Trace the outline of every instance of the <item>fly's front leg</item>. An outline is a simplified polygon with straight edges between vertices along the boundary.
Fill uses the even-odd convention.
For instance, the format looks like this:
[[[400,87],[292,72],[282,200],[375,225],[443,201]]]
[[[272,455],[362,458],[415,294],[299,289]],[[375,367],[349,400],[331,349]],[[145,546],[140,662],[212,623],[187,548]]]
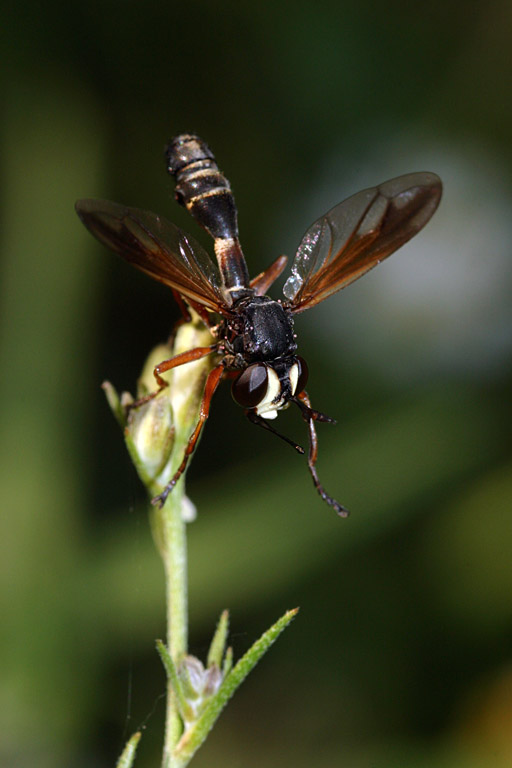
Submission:
[[[168,382],[162,377],[162,374],[174,368],[200,359],[210,354],[214,353],[217,349],[217,345],[213,345],[206,347],[198,347],[179,354],[158,364],[153,371],[154,376],[158,385],[158,389],[153,392],[138,399],[131,403],[127,406],[128,410],[138,407],[151,400],[163,389],[168,386]]]
[[[212,398],[221,380],[224,370],[224,365],[221,363],[209,373],[206,383],[200,410],[198,422],[193,432],[188,441],[181,464],[171,480],[160,494],[154,497],[151,503],[161,509],[167,497],[174,487],[185,470],[190,457],[194,450],[204,425],[208,417]]]
[[[305,452],[303,448],[290,439],[279,432],[273,427],[262,417],[256,414],[254,410],[250,409],[246,409],[245,414],[252,423],[265,429],[291,445],[297,452],[303,455]]]
[[[323,500],[328,504],[333,507],[339,516],[346,517],[349,515],[349,511],[342,505],[333,498],[329,496],[320,482],[318,476],[316,469],[316,463],[318,455],[318,441],[315,426],[315,420],[326,421],[332,422],[332,419],[311,409],[311,405],[308,394],[304,391],[297,396],[296,401],[301,409],[303,417],[308,425],[309,433],[308,467],[312,477],[314,485]]]

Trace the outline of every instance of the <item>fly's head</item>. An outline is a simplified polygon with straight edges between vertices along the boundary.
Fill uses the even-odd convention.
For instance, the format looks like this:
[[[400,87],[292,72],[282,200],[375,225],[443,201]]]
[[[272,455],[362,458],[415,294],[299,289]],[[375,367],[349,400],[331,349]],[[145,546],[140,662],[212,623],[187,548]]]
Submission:
[[[244,408],[252,410],[256,415],[266,419],[275,419],[279,411],[288,406],[290,399],[300,394],[306,387],[308,376],[308,368],[304,359],[295,355],[270,362],[256,362],[246,367],[234,381],[232,385],[232,395],[235,401]]]

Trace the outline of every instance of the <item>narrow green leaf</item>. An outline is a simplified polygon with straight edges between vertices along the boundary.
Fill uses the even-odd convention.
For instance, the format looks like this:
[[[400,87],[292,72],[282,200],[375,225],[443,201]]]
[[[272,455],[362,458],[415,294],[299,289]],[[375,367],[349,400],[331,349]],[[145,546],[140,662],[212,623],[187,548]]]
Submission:
[[[156,647],[161,659],[172,687],[175,696],[178,709],[183,720],[189,720],[192,712],[186,699],[181,681],[177,673],[176,667],[172,658],[166,646],[161,640],[156,640]]]
[[[132,768],[134,761],[137,747],[141,737],[141,732],[137,732],[129,739],[116,765],[116,768]]]
[[[226,651],[222,668],[223,679],[227,677],[232,668],[233,662],[233,651],[232,647],[228,647]]]
[[[176,746],[173,755],[176,761],[176,768],[184,768],[197,750],[202,745],[224,707],[233,694],[268,649],[296,615],[300,609],[296,608],[287,612],[268,630],[261,636],[238,662],[225,679],[217,692],[194,725],[187,729]]]
[[[224,610],[219,619],[210,647],[207,659],[207,667],[216,664],[219,669],[222,667],[222,662],[229,626],[229,610]]]

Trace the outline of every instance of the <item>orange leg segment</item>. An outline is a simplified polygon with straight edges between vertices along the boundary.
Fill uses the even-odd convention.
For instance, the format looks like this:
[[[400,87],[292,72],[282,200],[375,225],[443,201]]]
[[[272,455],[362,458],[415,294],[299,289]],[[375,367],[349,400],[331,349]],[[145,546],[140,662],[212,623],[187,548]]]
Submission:
[[[199,303],[189,299],[186,302],[179,292],[173,289],[172,290],[173,296],[180,310],[182,316],[175,325],[176,328],[183,324],[184,322],[188,322],[192,319],[189,310],[189,305],[197,313],[207,328],[211,328],[214,324],[212,320],[212,313],[206,309],[206,307]]]
[[[202,401],[200,408],[199,420],[194,430],[187,443],[182,461],[175,474],[171,480],[160,494],[154,497],[151,502],[154,506],[162,507],[167,497],[174,487],[185,470],[190,457],[194,450],[204,425],[208,417],[212,398],[221,380],[224,370],[223,364],[220,364],[209,373],[206,383]]]
[[[287,263],[287,256],[281,255],[264,271],[251,280],[250,287],[253,288],[258,296],[265,295],[269,288],[282,273]]]
[[[158,364],[154,369],[153,373],[158,385],[158,389],[153,392],[138,399],[129,405],[128,410],[137,407],[151,400],[163,389],[168,386],[168,382],[160,375],[176,367],[201,359],[206,356],[215,352],[217,348],[216,345],[206,347],[198,347],[179,354]]]

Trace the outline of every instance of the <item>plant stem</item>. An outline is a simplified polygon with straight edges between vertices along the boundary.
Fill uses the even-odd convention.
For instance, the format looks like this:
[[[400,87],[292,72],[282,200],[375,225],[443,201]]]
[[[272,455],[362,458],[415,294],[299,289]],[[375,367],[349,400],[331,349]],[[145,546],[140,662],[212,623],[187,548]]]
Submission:
[[[183,475],[167,498],[163,508],[153,510],[151,517],[155,541],[162,557],[165,571],[167,612],[167,648],[177,669],[187,652],[188,638],[188,598],[186,522],[182,513],[185,493],[185,475]],[[205,382],[213,363],[209,357],[172,370],[167,376],[170,384],[168,393],[172,403],[175,430],[172,454],[168,467],[160,478],[160,487],[151,486],[150,491],[152,495],[161,491],[181,463],[189,437],[196,425]],[[167,687],[167,708],[162,768],[177,768],[172,753],[182,734],[183,727],[169,677]],[[213,339],[200,320],[180,325],[175,338],[172,354],[176,355],[191,348],[210,345]]]
[[[163,540],[162,554],[165,572],[167,611],[167,648],[176,666],[187,652],[188,632],[188,603],[186,526],[182,514],[182,506],[184,491],[184,483],[182,479],[168,497],[161,512],[163,527]],[[167,681],[167,708],[162,768],[173,768],[172,759],[172,752],[182,733],[182,726],[170,680]]]
[[[234,667],[232,648],[225,648],[228,634],[228,611],[223,611],[209,649],[206,667],[198,659],[187,655],[188,637],[187,520],[194,520],[193,506],[185,496],[185,476],[184,472],[162,507],[151,507],[150,520],[154,541],[163,561],[166,587],[167,645],[157,640],[157,649],[167,674],[167,703],[162,768],[185,768],[197,750],[203,743],[224,706],[247,675],[295,615],[297,610],[288,612],[259,639]],[[211,346],[215,340],[200,318],[196,317],[179,325],[172,345],[162,345],[154,349],[147,360],[139,383],[137,395],[142,401],[136,402],[126,393],[120,397],[112,385],[107,382],[103,385],[110,407],[124,431],[126,446],[142,481],[146,486],[151,498],[161,493],[175,476],[197,427],[206,382],[209,374],[219,361],[219,355],[212,354],[180,366],[176,366],[163,374],[168,385],[149,399],[145,397],[154,385],[154,368],[160,362],[187,351]],[[118,764],[131,768],[140,734],[135,734],[128,743]]]

